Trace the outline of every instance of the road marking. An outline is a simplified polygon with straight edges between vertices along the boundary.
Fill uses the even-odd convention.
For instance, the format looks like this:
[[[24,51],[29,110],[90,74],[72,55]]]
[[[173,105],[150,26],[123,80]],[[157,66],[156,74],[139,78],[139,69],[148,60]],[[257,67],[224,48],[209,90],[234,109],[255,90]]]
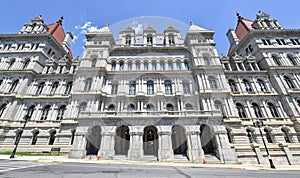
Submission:
[[[36,163],[25,161],[4,161],[6,162],[1,162],[0,165],[0,172],[6,172],[14,170],[30,168],[35,167],[51,165],[58,164],[56,163]]]

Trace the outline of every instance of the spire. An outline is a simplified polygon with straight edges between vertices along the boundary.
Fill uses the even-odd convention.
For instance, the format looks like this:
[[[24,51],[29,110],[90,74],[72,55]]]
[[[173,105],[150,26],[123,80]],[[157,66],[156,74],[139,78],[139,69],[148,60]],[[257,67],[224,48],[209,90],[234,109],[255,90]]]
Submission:
[[[61,26],[62,24],[62,22],[64,17],[62,15],[60,18],[56,23],[60,24]]]

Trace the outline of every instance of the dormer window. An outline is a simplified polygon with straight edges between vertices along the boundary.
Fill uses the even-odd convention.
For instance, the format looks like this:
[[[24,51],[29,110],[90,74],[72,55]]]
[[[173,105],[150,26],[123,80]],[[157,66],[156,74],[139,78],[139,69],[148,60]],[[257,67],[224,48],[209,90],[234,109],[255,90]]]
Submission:
[[[169,34],[168,39],[169,37],[169,43],[170,45],[175,44],[174,34],[173,36],[173,34]]]
[[[152,35],[147,35],[147,45],[152,45],[153,43],[153,39]]]
[[[130,44],[131,46],[131,35],[127,34],[129,35],[126,35],[125,40],[125,44],[129,46]]]

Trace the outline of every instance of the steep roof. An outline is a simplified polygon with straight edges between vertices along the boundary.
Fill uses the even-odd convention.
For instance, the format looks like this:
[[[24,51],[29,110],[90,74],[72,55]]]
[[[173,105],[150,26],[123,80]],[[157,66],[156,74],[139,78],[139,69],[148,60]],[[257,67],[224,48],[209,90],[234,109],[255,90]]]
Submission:
[[[47,25],[48,29],[48,31],[46,32],[49,32],[61,45],[64,40],[65,38],[65,33],[63,29],[62,24],[63,17],[61,17],[56,23],[50,24]]]
[[[246,19],[245,19],[238,14],[237,13],[238,19],[238,23],[235,30],[237,36],[240,40],[243,39],[243,38],[248,32],[249,31],[254,29],[252,25],[254,22],[254,21]]]

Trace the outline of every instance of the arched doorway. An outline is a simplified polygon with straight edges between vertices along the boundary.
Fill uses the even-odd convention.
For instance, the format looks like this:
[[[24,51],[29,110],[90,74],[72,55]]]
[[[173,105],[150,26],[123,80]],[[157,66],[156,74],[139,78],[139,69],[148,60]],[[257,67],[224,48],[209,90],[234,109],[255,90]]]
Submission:
[[[186,155],[187,145],[185,129],[182,126],[178,125],[174,125],[172,128],[172,137],[171,135],[172,141],[172,147],[174,154],[177,154]]]
[[[214,154],[214,148],[213,143],[214,135],[211,129],[208,125],[204,124],[200,126],[200,136],[202,148],[205,154]]]
[[[147,155],[157,155],[158,145],[158,139],[157,130],[155,126],[149,126],[144,129],[143,144],[144,154]]]
[[[130,141],[129,129],[128,126],[123,125],[117,128],[119,129],[116,130],[115,143],[115,154],[122,155],[127,155],[128,153],[128,152]]]
[[[93,128],[89,130],[86,137],[87,139],[86,152],[87,150],[86,154],[89,155],[97,155],[100,148],[101,140],[101,130],[100,126],[94,126]]]

